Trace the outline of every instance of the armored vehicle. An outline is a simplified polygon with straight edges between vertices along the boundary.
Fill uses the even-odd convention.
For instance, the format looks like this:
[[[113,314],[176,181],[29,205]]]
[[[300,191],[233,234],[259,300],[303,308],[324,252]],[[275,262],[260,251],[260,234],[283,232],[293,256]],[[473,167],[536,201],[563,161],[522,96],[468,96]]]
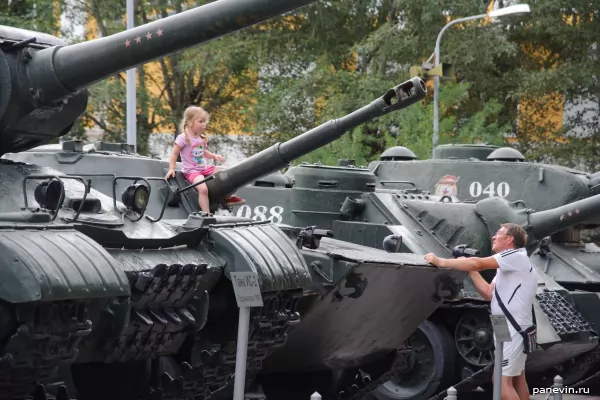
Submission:
[[[228,258],[205,243],[215,233],[224,248],[239,246],[222,232],[191,220],[185,227],[172,226],[155,219],[143,219],[146,200],[150,193],[149,178],[115,176],[112,181],[129,182],[118,205],[115,191],[112,199],[96,191],[80,176],[67,176],[52,169],[3,160],[0,166],[2,201],[0,205],[0,246],[4,249],[2,257],[0,399],[43,398],[51,392],[64,399],[68,396],[63,386],[57,391],[52,387],[63,368],[70,372],[72,388],[76,388],[82,398],[170,398],[205,397],[226,385],[233,371],[233,362],[221,346],[231,344],[215,337],[235,334],[235,326],[223,326],[219,319],[232,311],[209,302],[208,292],[214,302],[226,301],[231,294],[227,283],[230,270],[258,268],[248,261],[224,268]],[[179,50],[208,41],[309,4],[311,0],[275,1],[250,1],[222,0],[108,37],[69,46],[52,35],[0,25],[0,154],[26,150],[64,135],[87,107],[87,86],[126,69]],[[294,298],[312,283],[306,266],[291,259],[260,279],[266,305],[253,319],[254,345],[260,349],[249,352],[253,366],[260,362],[264,350],[284,342],[286,327],[299,319],[293,307],[282,308],[283,300]],[[176,381],[160,376],[165,363],[174,367]],[[293,242],[280,240],[288,253],[293,254]],[[269,229],[246,226],[236,230]]]
[[[298,325],[283,352],[300,361],[292,367],[284,358],[270,362],[271,370],[318,371],[359,367],[371,372],[372,378],[339,390],[352,399],[406,365],[410,349],[403,346],[406,338],[446,299],[457,295],[465,273],[437,270],[410,254],[401,255],[339,242],[312,228],[283,230],[270,222],[263,223],[237,217],[190,214],[198,202],[190,185],[172,187],[162,177],[166,172],[135,174],[132,168],[119,167],[132,173],[122,177],[96,164],[91,172],[80,168],[65,176],[64,166],[76,163],[82,154],[72,156],[56,170],[35,161],[27,164],[4,157],[2,169],[6,199],[1,219],[10,223],[7,232],[16,232],[29,243],[18,246],[7,239],[7,251],[14,248],[14,262],[29,265],[38,286],[18,275],[4,288],[15,292],[5,298],[9,312],[18,302],[29,306],[38,295],[47,300],[94,301],[89,310],[67,303],[64,323],[48,314],[49,321],[58,322],[55,333],[73,347],[71,352],[60,351],[50,372],[35,362],[24,383],[6,377],[7,396],[23,397],[36,382],[55,382],[54,374],[60,362],[70,367],[71,386],[82,399],[111,398],[210,398],[229,388],[235,360],[236,304],[229,278],[234,271],[256,272],[265,304],[253,312],[248,361],[250,382],[260,370],[270,347],[285,345],[289,325]],[[18,38],[14,46],[31,55],[29,81],[37,107],[50,107],[43,112],[25,114],[26,102],[14,95],[13,120],[4,115],[7,126],[1,151],[16,158],[30,147],[63,134],[85,105],[85,86],[109,70],[96,65],[81,78],[66,60],[73,56],[71,46],[51,47],[55,42],[34,53],[37,41]],[[362,109],[256,155],[245,161],[257,175],[239,173],[230,179],[218,175],[209,183],[214,207],[229,192],[263,174],[271,173],[299,156],[336,139],[347,130],[370,119],[410,105],[425,97],[425,84],[415,78],[392,89]],[[22,337],[36,332],[35,339],[45,340],[44,324],[7,329],[4,372],[22,377],[20,366],[31,367],[32,356],[24,350]],[[184,19],[166,19],[135,30],[163,29],[165,37],[170,23],[180,22],[178,29],[188,29]],[[132,31],[105,39],[128,48],[128,37],[140,32]],[[17,323],[37,323],[35,310],[17,316]],[[214,36],[224,28],[219,23],[229,18],[223,13],[208,30]],[[105,194],[92,188],[92,180],[110,182]],[[382,292],[395,292],[388,307],[379,307]],[[130,66],[132,56],[124,56],[111,71]],[[23,210],[19,210],[18,192],[13,183],[23,184]],[[124,181],[134,181],[122,191],[121,202],[117,202],[117,186]],[[149,202],[159,192],[159,205],[152,216]],[[38,248],[44,248],[44,264],[34,262]],[[346,340],[347,331],[363,327],[351,342]],[[155,53],[139,49],[137,63]],[[81,341],[70,340],[63,333],[74,329]],[[418,311],[409,306],[407,295],[422,306]],[[72,237],[50,238],[53,233],[73,232]],[[310,354],[292,344],[300,342],[310,347]],[[322,330],[323,321],[336,321],[330,329]],[[36,125],[33,119],[45,116],[46,125]],[[88,243],[94,250],[87,251],[78,241]],[[10,271],[19,270],[9,256]],[[213,5],[231,6],[234,2],[222,1]],[[68,253],[76,245],[82,254]],[[180,213],[166,214],[172,208],[180,208]],[[377,328],[387,323],[390,329],[383,331]],[[41,68],[45,59],[53,67]],[[363,323],[367,312],[372,323]],[[301,4],[287,2],[288,9]]]

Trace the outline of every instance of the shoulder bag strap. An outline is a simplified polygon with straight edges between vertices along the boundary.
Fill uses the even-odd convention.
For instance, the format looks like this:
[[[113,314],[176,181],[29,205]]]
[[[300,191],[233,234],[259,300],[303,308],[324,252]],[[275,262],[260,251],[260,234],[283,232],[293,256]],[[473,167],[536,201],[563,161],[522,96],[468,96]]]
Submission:
[[[494,286],[495,295],[499,305],[507,318],[513,326],[514,328],[517,332],[521,333],[521,329],[520,327],[506,308],[503,303],[498,293],[496,286]]]

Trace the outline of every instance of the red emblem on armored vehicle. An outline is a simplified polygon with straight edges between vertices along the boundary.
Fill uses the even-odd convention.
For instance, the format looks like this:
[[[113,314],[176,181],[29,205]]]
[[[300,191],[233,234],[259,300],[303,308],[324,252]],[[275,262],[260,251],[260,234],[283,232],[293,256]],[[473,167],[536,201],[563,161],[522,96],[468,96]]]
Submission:
[[[444,175],[438,182],[435,186],[435,195],[440,196],[448,195],[449,196],[457,196],[457,188],[456,184],[460,177],[455,176],[451,175]]]

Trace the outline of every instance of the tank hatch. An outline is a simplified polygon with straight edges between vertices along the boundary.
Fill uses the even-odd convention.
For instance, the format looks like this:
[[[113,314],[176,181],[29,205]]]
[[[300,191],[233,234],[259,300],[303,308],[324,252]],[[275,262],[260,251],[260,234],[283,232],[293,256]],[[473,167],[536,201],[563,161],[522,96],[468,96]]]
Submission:
[[[413,160],[417,159],[416,155],[409,149],[403,146],[395,146],[385,150],[381,155],[379,159],[382,161],[400,161]]]
[[[17,43],[31,40],[33,45],[38,47],[51,46],[63,46],[67,44],[64,40],[46,33],[38,32],[16,27],[0,25],[0,38],[2,38],[2,44],[5,45],[10,42]]]
[[[498,149],[498,146],[483,144],[447,144],[443,145],[438,145],[434,150],[433,159],[469,159],[484,160],[493,152]]]
[[[123,143],[115,143],[99,141],[100,142],[94,142],[92,148],[94,151],[105,152],[114,152],[119,153],[124,152],[131,153],[135,153],[135,146],[131,144]]]
[[[488,155],[487,160],[490,161],[507,161],[520,162],[525,161],[525,159],[521,152],[515,149],[508,147],[499,148]]]
[[[258,179],[254,182],[254,186],[265,187],[284,187],[289,188],[293,186],[293,179],[281,173],[281,171],[277,171],[277,172],[267,175]]]
[[[350,165],[345,167],[327,166],[319,164],[305,164],[303,163],[294,170],[295,188],[343,191],[348,191],[371,192],[375,190],[376,177],[373,173],[364,167],[357,167]]]

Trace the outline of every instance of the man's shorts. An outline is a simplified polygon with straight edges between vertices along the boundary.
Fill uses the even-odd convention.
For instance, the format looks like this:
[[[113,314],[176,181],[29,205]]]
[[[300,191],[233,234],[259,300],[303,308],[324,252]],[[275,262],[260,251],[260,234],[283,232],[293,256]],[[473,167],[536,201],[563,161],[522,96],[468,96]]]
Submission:
[[[524,349],[522,336],[512,328],[510,329],[512,341],[503,343],[503,350],[502,373],[503,376],[519,376],[524,371],[527,355],[523,351]]]

